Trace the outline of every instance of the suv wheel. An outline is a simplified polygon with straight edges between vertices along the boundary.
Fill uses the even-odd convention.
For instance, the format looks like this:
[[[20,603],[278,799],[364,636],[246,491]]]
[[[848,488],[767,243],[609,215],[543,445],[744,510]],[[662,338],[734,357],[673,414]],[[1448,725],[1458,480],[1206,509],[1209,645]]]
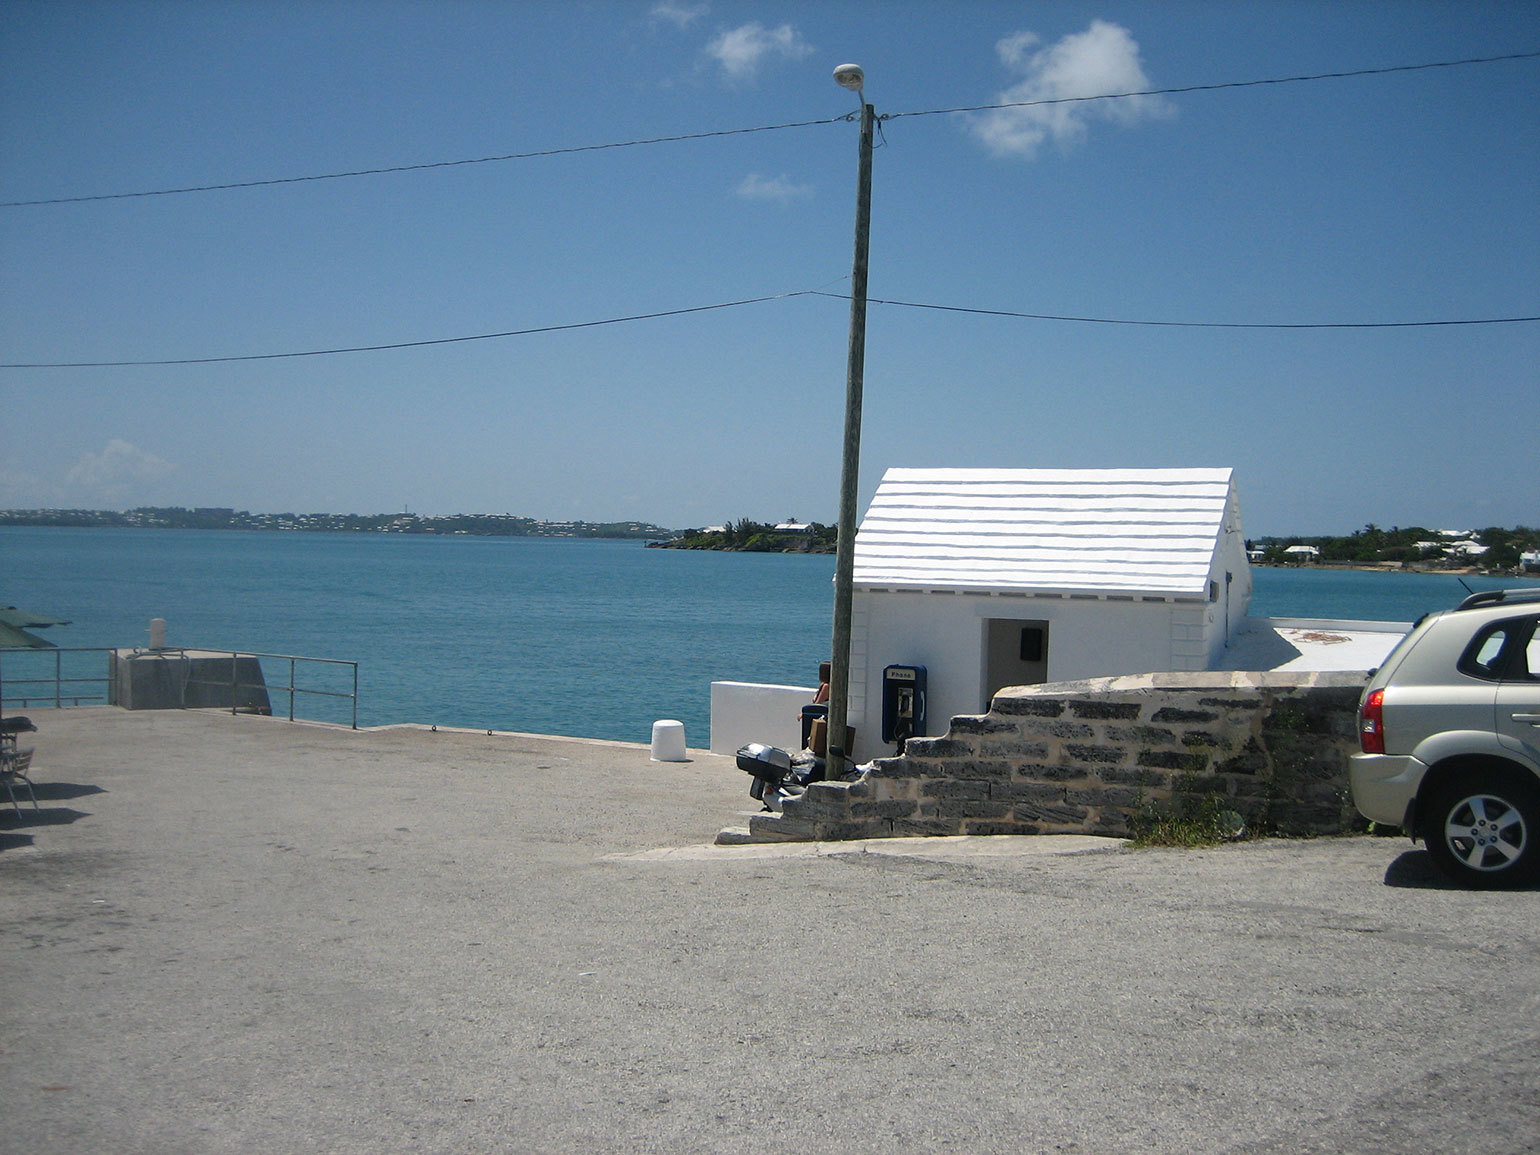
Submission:
[[[1489,770],[1462,775],[1434,794],[1426,813],[1423,835],[1429,853],[1443,872],[1462,885],[1477,887],[1518,886],[1533,880],[1540,869],[1540,787],[1517,776]]]

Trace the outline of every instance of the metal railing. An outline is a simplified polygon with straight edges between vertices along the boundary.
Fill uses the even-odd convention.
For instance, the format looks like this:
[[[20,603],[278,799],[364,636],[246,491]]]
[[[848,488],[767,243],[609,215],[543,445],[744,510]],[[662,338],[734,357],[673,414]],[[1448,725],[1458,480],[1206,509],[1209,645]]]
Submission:
[[[221,660],[228,654],[230,666],[229,680],[184,679],[184,687],[192,685],[222,688],[229,686],[231,698],[231,714],[239,712],[243,690],[261,690],[269,694],[276,692],[288,696],[288,720],[294,722],[296,695],[308,695],[319,698],[346,699],[351,703],[351,727],[357,730],[358,663],[353,661],[242,651],[196,651],[200,656],[218,654]],[[300,663],[306,663],[306,669],[313,665],[349,668],[351,672],[351,689],[347,691],[322,689],[296,685],[296,674]],[[274,686],[266,681],[261,664],[264,659],[288,663],[288,677],[286,685]],[[254,681],[242,681],[240,674],[242,657],[257,661],[258,678]],[[161,653],[180,653],[185,657],[188,651],[157,651]]]
[[[104,648],[59,648],[27,649],[0,649],[0,708],[7,704],[14,706],[51,705],[56,708],[109,702],[110,676],[105,672],[96,676],[73,676],[85,666],[71,658],[68,677],[65,670],[65,655],[96,654],[106,656],[114,651]],[[19,667],[25,672],[36,676],[7,677],[5,671],[8,660],[13,670]],[[66,687],[97,685],[99,690],[81,693]],[[14,693],[14,687],[43,687],[36,692]],[[101,668],[107,669],[105,657]],[[52,674],[45,672],[51,664]]]
[[[44,649],[0,649],[0,708],[48,705],[60,707],[114,703],[113,656],[129,661],[145,658],[175,659],[186,663],[186,670],[178,685],[177,707],[187,707],[189,686],[229,692],[230,711],[237,714],[244,702],[270,701],[270,694],[287,694],[289,721],[296,719],[296,700],[306,697],[349,702],[351,728],[358,728],[358,663],[354,661],[257,652],[197,649],[127,650],[108,648],[52,648]],[[229,678],[191,677],[192,662],[219,663],[229,660]],[[287,662],[287,681],[276,684],[267,682],[263,662]],[[350,680],[325,686],[320,668],[346,668]],[[77,655],[100,655],[104,672],[98,675],[83,674],[87,662]],[[314,676],[299,684],[302,671],[312,671]]]

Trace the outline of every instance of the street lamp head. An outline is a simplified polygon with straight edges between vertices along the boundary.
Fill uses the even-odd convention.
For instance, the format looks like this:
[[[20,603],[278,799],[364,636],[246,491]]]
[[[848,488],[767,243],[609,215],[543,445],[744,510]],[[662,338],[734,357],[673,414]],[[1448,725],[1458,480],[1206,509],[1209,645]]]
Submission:
[[[835,80],[840,86],[859,94],[864,86],[864,74],[861,66],[851,63],[844,63],[835,68],[833,75]]]

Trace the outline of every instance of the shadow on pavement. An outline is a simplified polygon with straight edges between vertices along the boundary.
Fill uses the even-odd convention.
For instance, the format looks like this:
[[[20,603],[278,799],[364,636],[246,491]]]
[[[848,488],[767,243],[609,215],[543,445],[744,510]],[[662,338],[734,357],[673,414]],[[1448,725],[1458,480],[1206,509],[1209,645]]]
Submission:
[[[1434,864],[1430,855],[1423,849],[1407,850],[1397,857],[1386,870],[1384,881],[1387,886],[1427,889],[1456,890],[1461,889],[1440,872]]]
[[[0,814],[0,831],[20,832],[32,827],[66,825],[88,816],[90,812],[84,812],[62,807],[41,808],[35,811],[28,805],[24,804],[22,813],[19,817],[14,810],[8,809]]]
[[[39,802],[72,799],[106,792],[104,788],[93,785],[51,781],[34,783],[34,792]]]
[[[68,825],[90,813],[66,807],[48,806],[49,802],[68,800],[105,792],[104,788],[94,785],[59,782],[34,783],[34,793],[39,809],[34,809],[24,791],[19,791],[20,814],[7,800],[0,801],[0,850],[15,848],[32,844],[33,839],[23,832],[32,827]]]
[[[1384,881],[1387,886],[1436,890],[1461,890],[1466,889],[1439,872],[1427,850],[1407,850],[1393,861],[1385,872]],[[1540,882],[1526,886],[1505,888],[1518,891],[1531,891],[1540,889]]]

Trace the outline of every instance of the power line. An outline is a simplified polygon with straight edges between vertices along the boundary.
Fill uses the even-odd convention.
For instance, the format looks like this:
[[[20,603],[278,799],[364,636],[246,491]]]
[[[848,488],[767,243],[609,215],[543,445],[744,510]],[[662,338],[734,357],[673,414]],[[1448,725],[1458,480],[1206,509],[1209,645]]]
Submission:
[[[190,358],[78,362],[23,363],[0,364],[0,369],[109,368],[194,365],[314,357],[342,354],[383,351],[490,340],[597,327],[719,310],[812,294],[810,289],[769,296],[590,321],[551,325],[491,333],[360,346],[338,347],[303,351]]]
[[[1348,330],[1478,326],[1540,322],[1540,315],[1488,318],[1385,322],[1321,322],[1299,323],[1257,322],[1211,322],[1156,320],[1033,313],[873,298],[868,298],[869,303],[897,307],[1032,320],[1121,326],[1208,329],[1290,330]],[[811,289],[808,294],[848,300],[848,296]]]
[[[492,156],[363,169],[311,175],[253,180],[119,193],[87,195],[0,203],[0,208],[9,208],[152,197],[299,183],[510,161],[748,134],[839,123],[849,118],[843,116],[823,119],[734,129],[717,130],[608,143],[562,147]]]
[[[0,363],[0,369],[49,369],[177,366],[288,359],[395,350],[527,336],[681,316],[802,297],[820,297],[848,301],[848,295],[809,289],[700,306],[686,307],[602,319],[463,336],[286,352],[189,358],[71,362]],[[1197,329],[1292,330],[1363,330],[1484,326],[1540,322],[1540,315],[1487,318],[1386,322],[1324,322],[1306,323],[1177,321],[1033,313],[887,299],[869,298],[869,304],[973,315],[1054,322],[1139,327],[1163,327]]]
[[[512,161],[837,124],[854,119],[856,113],[834,117],[787,123],[529,151],[491,156],[342,171],[329,173],[126,192],[0,202],[0,209],[164,196],[310,182]],[[1241,81],[1220,82],[1086,96],[1060,97],[883,114],[882,120],[1152,96],[1181,94],[1393,74],[1540,58],[1540,50],[1494,56]]]
[[[1221,82],[1098,95],[1046,98],[1022,101],[888,114],[886,119],[917,116],[926,116],[1115,99],[1190,93],[1393,74],[1538,58],[1540,54],[1539,50],[1496,56],[1414,64],[1242,81]]]

